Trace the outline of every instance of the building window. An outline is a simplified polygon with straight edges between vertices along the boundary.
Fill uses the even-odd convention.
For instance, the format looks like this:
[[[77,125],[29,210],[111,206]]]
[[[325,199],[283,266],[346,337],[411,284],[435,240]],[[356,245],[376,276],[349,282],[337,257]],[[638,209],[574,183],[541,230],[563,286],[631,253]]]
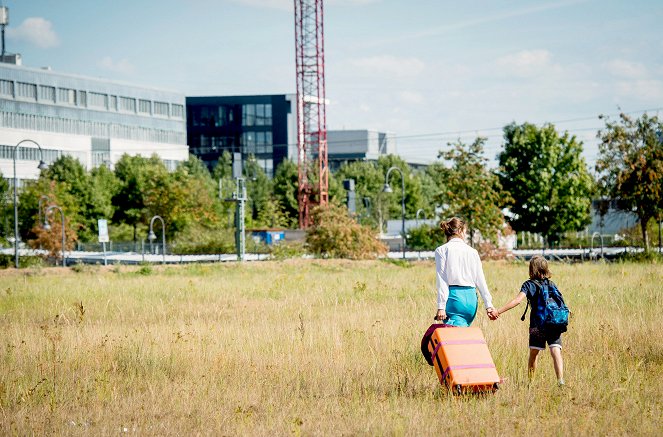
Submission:
[[[182,105],[176,104],[172,104],[172,116],[175,118],[183,119],[184,117],[184,106]]]
[[[110,104],[109,109],[113,111],[117,111],[117,96],[112,95],[111,97],[110,95]]]
[[[78,91],[78,106],[86,107],[87,105],[87,93],[84,91]]]
[[[16,91],[18,95],[16,96],[24,99],[35,100],[37,99],[37,86],[34,84],[19,82],[17,82],[17,87]]]
[[[139,101],[138,108],[138,112],[144,114],[151,114],[151,101],[147,100],[144,100],[140,99]]]
[[[124,97],[119,97],[119,110],[123,112],[130,112],[135,113],[136,111],[136,100],[132,98]]]
[[[100,108],[107,109],[108,105],[108,96],[105,94],[90,92],[89,95],[89,106],[95,108]]]
[[[0,95],[8,96],[13,97],[14,95],[14,85],[13,81],[5,80],[0,80]]]
[[[63,88],[58,88],[58,103],[66,105],[75,105],[76,101],[75,94],[75,90]]]
[[[256,116],[255,120],[257,126],[272,126],[272,104],[257,104],[256,107]]]
[[[252,126],[256,125],[256,105],[250,104],[246,104],[248,105],[243,105],[242,110],[242,126]]]
[[[40,86],[39,89],[39,97],[40,101],[46,101],[51,103],[55,103],[55,87],[47,86]]]
[[[154,103],[154,115],[162,116],[167,117],[169,116],[169,107],[168,103],[156,101]]]

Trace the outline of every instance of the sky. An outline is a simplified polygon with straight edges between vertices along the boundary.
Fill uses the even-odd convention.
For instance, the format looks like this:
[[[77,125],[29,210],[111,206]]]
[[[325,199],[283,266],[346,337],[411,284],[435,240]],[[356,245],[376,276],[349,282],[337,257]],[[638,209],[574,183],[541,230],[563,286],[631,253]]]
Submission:
[[[407,159],[430,163],[454,140],[470,142],[479,135],[487,138],[486,156],[493,165],[502,145],[502,128],[511,122],[554,123],[560,132],[568,131],[584,143],[586,161],[592,167],[598,153],[596,132],[605,123],[597,118],[601,113],[615,118],[620,113],[663,115],[663,0],[572,0],[512,1],[480,0],[471,2],[438,0],[326,0],[324,4],[325,60],[328,129],[370,129],[394,133],[399,154]],[[296,92],[293,0],[111,0],[5,0],[10,19],[6,35],[7,52],[21,53],[25,67],[50,67],[56,71],[109,79],[177,91],[189,96],[216,95],[284,94]]]

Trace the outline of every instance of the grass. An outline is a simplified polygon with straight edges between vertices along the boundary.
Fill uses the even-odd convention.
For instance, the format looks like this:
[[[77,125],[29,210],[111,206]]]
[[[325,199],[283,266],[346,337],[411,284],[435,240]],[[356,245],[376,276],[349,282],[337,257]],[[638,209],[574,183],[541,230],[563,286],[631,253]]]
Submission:
[[[405,267],[394,262],[294,261],[164,267],[98,267],[80,270],[43,268],[36,271],[4,271],[0,279],[0,432],[4,435],[139,433],[145,435],[534,435],[660,435],[663,392],[662,268],[661,264],[552,264],[554,277],[573,312],[570,329],[563,339],[567,388],[557,389],[549,354],[541,355],[536,377],[529,386],[526,375],[527,324],[520,322],[523,304],[492,323],[480,312],[475,325],[483,329],[504,384],[497,394],[485,397],[453,397],[440,387],[433,370],[419,354],[419,340],[434,315],[434,265],[427,261]],[[512,299],[527,276],[527,264],[494,262],[483,265],[497,305]]]

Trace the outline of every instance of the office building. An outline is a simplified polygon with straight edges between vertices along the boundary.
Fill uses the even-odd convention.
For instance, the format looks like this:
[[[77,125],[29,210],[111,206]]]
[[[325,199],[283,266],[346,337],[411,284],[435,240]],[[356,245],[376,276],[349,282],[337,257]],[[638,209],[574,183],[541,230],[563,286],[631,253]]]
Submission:
[[[296,114],[294,107],[295,95],[276,95],[186,97],[187,113],[187,133],[190,152],[206,163],[209,169],[213,170],[224,151],[240,154],[242,162],[253,157],[269,177],[273,176],[274,170],[283,160],[290,159],[296,162]]]
[[[178,162],[188,159],[188,148],[186,144],[185,98],[183,94],[126,84],[109,80],[84,77],[0,62],[0,170],[4,178],[13,179],[13,159],[16,151],[17,179],[37,179],[39,171],[37,165],[41,156],[48,164],[64,154],[75,157],[88,169],[104,164],[111,167],[123,154],[149,156],[157,154],[169,169],[174,169]],[[27,139],[37,142],[42,150],[42,154],[33,143],[25,142],[16,148],[17,143]]]
[[[339,168],[342,164],[354,161],[377,161],[380,156],[391,154],[396,154],[396,142],[395,135],[391,133],[380,132],[372,130],[329,130],[327,134],[328,142],[328,161],[330,169],[333,171]]]

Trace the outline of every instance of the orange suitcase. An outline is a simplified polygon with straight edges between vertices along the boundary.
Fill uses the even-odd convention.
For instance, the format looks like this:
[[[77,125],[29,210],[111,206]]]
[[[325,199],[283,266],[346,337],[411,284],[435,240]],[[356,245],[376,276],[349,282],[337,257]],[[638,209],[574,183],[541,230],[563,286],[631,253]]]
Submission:
[[[434,331],[427,348],[433,359],[433,363],[440,382],[455,393],[496,391],[499,387],[500,379],[483,335],[480,328],[462,327],[439,328]]]

